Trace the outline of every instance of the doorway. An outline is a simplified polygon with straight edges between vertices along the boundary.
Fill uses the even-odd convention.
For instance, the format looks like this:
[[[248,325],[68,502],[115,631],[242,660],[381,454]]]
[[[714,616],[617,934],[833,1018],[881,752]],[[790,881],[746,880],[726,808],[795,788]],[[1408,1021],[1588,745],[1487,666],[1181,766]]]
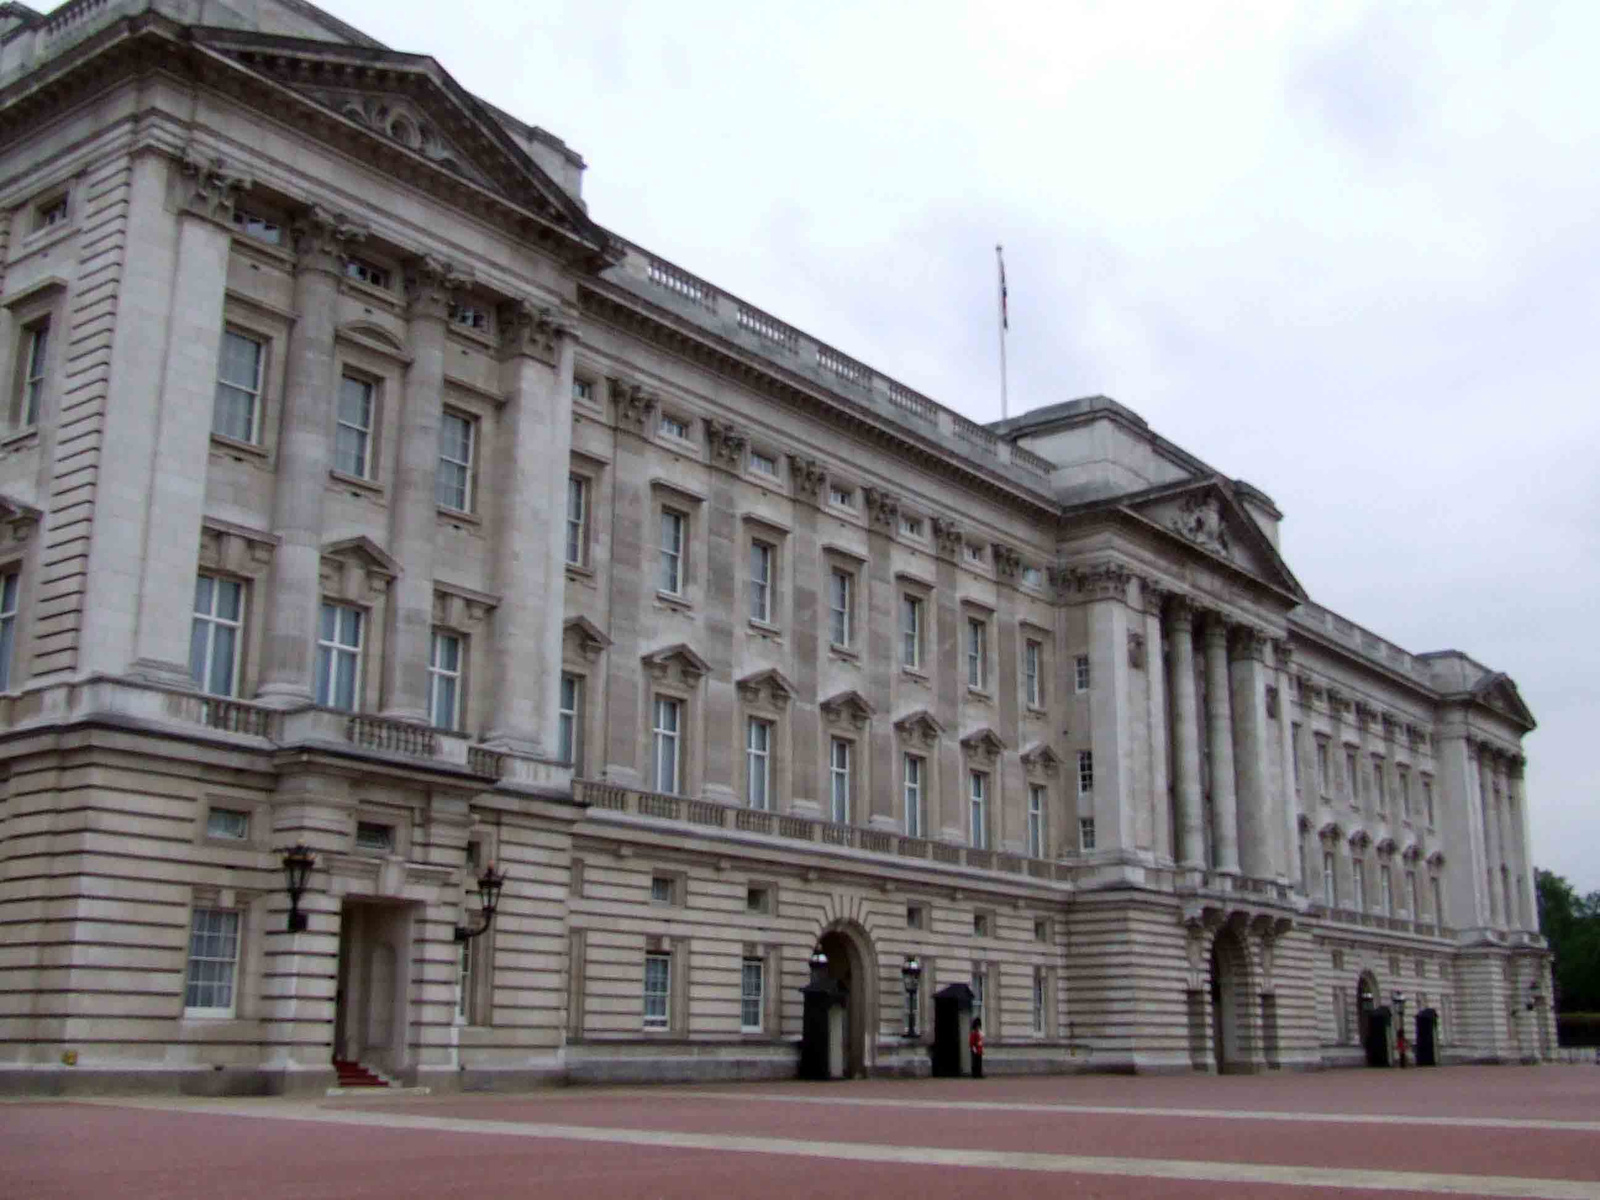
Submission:
[[[835,927],[824,933],[818,942],[828,961],[827,974],[838,984],[845,996],[844,1020],[845,1078],[865,1077],[868,1070],[868,1035],[876,1023],[874,978],[860,940],[865,936],[842,927]]]
[[[407,1066],[409,1042],[409,1003],[413,904],[346,899],[341,912],[333,1059],[361,1064],[386,1074],[396,1074]]]
[[[1212,1013],[1212,1039],[1214,1066],[1219,1074],[1249,1072],[1252,1068],[1249,1029],[1251,1002],[1249,971],[1245,946],[1235,929],[1226,927],[1217,931],[1213,941],[1210,964],[1210,989]]]

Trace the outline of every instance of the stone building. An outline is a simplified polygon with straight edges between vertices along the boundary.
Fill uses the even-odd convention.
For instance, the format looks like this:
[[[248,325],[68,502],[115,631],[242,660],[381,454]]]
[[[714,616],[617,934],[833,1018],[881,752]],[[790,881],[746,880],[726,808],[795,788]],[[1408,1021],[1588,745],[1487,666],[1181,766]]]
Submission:
[[[300,0],[72,0],[48,15],[0,4],[0,523],[0,1086],[16,1091],[125,1086],[271,1091],[331,1084],[336,1059],[426,1086],[515,1086],[542,1079],[790,1075],[810,954],[819,944],[846,988],[850,1072],[925,1071],[929,995],[959,981],[978,994],[994,1070],[1250,1070],[1354,1063],[1372,1003],[1436,1009],[1451,1058],[1534,1059],[1550,1045],[1548,960],[1536,928],[1520,739],[1534,724],[1510,679],[1460,652],[1410,653],[1314,604],[1279,554],[1277,508],[1105,398],[1076,399],[983,427],[595,223],[580,197],[584,161],[557,138],[473,97],[430,58],[393,52]],[[493,861],[508,879],[490,931],[461,947],[453,930],[474,920],[476,873]],[[282,854],[299,841],[315,850],[302,932],[289,932]],[[923,967],[918,1038],[907,1037],[901,966],[913,954]]]

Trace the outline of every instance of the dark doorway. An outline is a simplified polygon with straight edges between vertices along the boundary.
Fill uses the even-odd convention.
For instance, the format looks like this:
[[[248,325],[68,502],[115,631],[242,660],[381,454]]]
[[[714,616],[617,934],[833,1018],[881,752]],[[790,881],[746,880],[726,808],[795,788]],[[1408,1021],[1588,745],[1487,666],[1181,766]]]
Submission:
[[[843,929],[833,929],[821,936],[820,945],[828,960],[827,975],[839,985],[845,996],[844,1021],[845,1078],[864,1077],[867,1071],[866,1043],[871,1017],[872,976],[867,967],[864,955],[856,939]]]

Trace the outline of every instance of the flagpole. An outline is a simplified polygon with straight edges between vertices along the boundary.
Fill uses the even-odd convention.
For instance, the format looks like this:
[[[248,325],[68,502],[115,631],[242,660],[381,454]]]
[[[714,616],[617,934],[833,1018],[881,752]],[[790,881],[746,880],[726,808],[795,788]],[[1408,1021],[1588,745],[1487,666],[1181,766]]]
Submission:
[[[1008,327],[1007,294],[1002,245],[996,244],[998,274],[999,302],[999,349],[1001,400],[1001,417],[1004,421],[1008,416],[1007,374],[1006,355],[1006,332]]]

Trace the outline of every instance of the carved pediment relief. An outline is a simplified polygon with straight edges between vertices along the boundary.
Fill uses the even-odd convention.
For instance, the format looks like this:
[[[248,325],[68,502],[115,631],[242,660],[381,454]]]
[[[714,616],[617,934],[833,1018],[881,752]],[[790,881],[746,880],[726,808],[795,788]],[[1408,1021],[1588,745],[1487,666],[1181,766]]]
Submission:
[[[1020,756],[1024,769],[1030,772],[1038,772],[1052,778],[1058,774],[1061,762],[1059,756],[1044,742],[1035,742],[1024,748]]]
[[[710,670],[709,664],[685,643],[677,643],[643,655],[642,662],[648,674],[657,682],[678,682],[687,687],[694,687]]]
[[[909,744],[930,748],[936,744],[944,729],[941,723],[926,709],[918,709],[897,719],[894,724],[895,731]]]
[[[490,187],[494,185],[415,102],[402,96],[367,92],[351,89],[320,89],[307,91],[308,96],[354,122],[481,186]]]
[[[595,661],[601,653],[611,646],[611,639],[596,625],[586,617],[577,616],[566,619],[563,628],[563,657],[576,657],[591,662]]]
[[[1197,551],[1226,561],[1273,586],[1303,599],[1304,592],[1275,548],[1248,511],[1239,503],[1230,484],[1219,476],[1151,489],[1138,497],[1124,501],[1126,510],[1192,545]]]
[[[785,708],[795,695],[794,686],[781,672],[774,668],[752,673],[739,680],[737,685],[741,698],[748,704],[764,705],[777,709]]]
[[[213,519],[206,519],[202,525],[199,556],[200,565],[208,569],[251,578],[262,575],[270,565],[279,540],[276,535]]]
[[[330,543],[323,547],[320,575],[323,593],[358,603],[369,603],[380,599],[400,572],[399,565],[377,544],[363,535]]]
[[[1497,672],[1485,676],[1473,689],[1473,698],[1526,730],[1532,730],[1537,724],[1522,698],[1515,684],[1507,674]]]
[[[41,521],[43,514],[40,509],[0,493],[0,526],[6,528],[9,542],[22,542],[28,539]]]
[[[857,729],[863,728],[874,714],[873,706],[858,692],[852,689],[838,693],[822,701],[819,706],[827,723],[838,726],[848,725]]]
[[[1006,748],[1006,744],[992,728],[983,727],[968,734],[961,739],[961,745],[971,761],[981,764],[992,764]]]

